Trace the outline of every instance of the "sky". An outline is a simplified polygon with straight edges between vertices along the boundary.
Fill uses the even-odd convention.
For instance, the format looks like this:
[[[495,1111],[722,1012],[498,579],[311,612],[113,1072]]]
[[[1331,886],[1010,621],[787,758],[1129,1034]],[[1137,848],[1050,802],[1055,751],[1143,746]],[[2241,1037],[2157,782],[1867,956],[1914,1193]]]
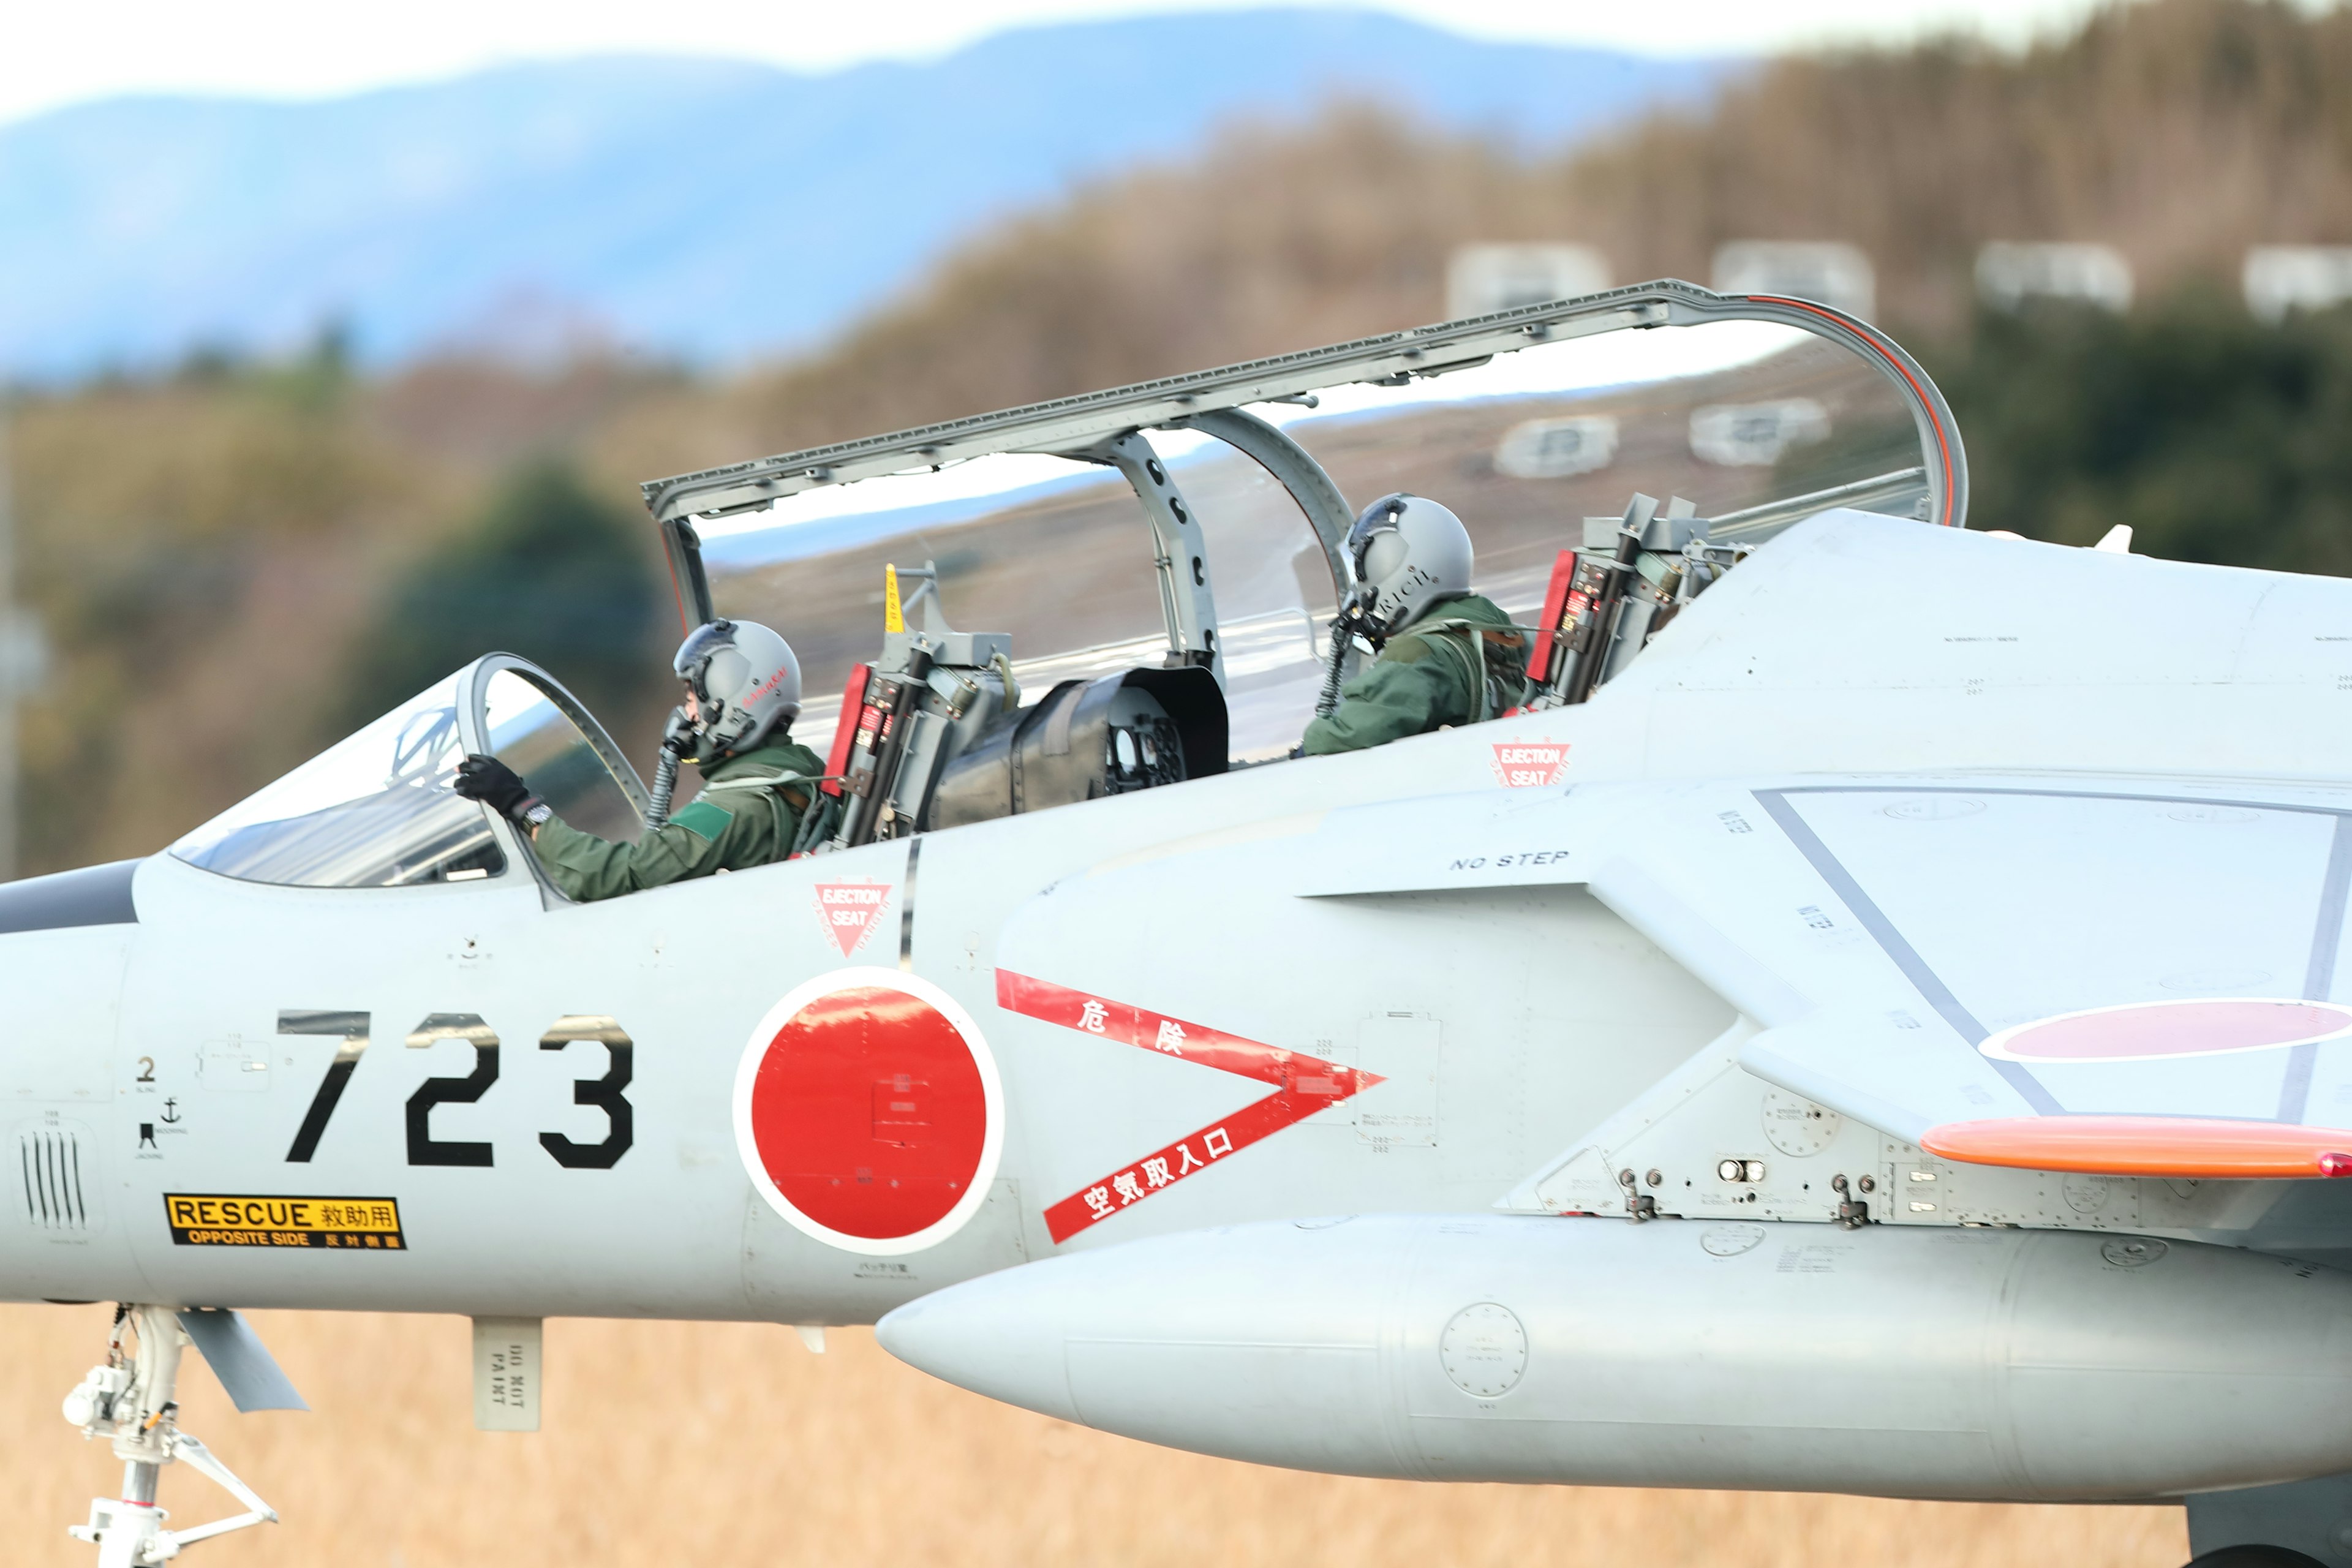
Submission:
[[[0,123],[79,101],[142,91],[306,99],[448,77],[497,63],[612,53],[717,55],[817,70],[873,59],[929,58],[1009,26],[1127,15],[1237,7],[1267,0],[891,0],[860,5],[764,0],[403,0],[398,5],[323,5],[317,0],[96,0],[44,5],[24,0],[0,19]],[[1675,0],[1665,6],[1615,0],[1373,0],[1379,7],[1484,37],[1591,45],[1658,55],[1759,53],[1831,42],[1897,41],[1959,26],[2012,45],[2077,22],[2096,0]]]

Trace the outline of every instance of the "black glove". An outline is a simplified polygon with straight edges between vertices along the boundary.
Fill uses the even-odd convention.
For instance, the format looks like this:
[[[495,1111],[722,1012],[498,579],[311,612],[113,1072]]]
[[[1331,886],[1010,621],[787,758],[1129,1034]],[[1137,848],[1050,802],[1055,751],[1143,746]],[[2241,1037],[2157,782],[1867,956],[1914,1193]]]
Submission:
[[[520,824],[529,810],[541,804],[523,781],[512,769],[494,757],[483,754],[469,754],[459,763],[452,788],[459,795],[480,802]]]

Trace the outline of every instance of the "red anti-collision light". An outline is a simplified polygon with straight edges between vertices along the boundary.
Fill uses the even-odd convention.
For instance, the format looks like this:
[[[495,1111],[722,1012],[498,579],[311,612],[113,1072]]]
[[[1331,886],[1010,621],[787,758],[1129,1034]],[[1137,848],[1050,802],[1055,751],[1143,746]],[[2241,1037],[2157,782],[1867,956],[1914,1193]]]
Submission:
[[[2315,1162],[2319,1173],[2326,1177],[2340,1177],[2352,1175],[2352,1153],[2330,1152],[2318,1154]]]

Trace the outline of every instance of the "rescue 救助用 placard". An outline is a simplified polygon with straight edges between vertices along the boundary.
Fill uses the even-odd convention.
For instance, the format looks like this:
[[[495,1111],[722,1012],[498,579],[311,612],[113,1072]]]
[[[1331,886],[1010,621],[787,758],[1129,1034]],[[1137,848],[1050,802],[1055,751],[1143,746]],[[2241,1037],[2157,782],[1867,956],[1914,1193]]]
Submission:
[[[307,1197],[273,1195],[166,1194],[163,1200],[174,1245],[287,1247],[342,1250],[405,1250],[396,1199],[387,1197]]]

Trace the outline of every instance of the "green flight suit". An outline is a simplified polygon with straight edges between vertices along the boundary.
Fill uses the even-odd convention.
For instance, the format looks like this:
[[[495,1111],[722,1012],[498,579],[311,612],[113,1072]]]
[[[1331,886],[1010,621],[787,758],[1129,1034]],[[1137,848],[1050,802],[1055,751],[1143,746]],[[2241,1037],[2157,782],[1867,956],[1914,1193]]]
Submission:
[[[780,735],[751,752],[703,768],[705,784],[699,796],[674,815],[663,827],[634,844],[609,842],[551,817],[537,829],[532,848],[559,889],[574,900],[590,901],[715,873],[765,865],[787,858],[824,763],[814,752]]]
[[[1387,640],[1375,660],[1343,688],[1341,701],[1330,715],[1311,720],[1301,742],[1304,754],[1317,755],[1373,748],[1400,738],[1496,717],[1524,699],[1527,637],[1500,608],[1484,596],[1465,595],[1434,602],[1412,623]]]

